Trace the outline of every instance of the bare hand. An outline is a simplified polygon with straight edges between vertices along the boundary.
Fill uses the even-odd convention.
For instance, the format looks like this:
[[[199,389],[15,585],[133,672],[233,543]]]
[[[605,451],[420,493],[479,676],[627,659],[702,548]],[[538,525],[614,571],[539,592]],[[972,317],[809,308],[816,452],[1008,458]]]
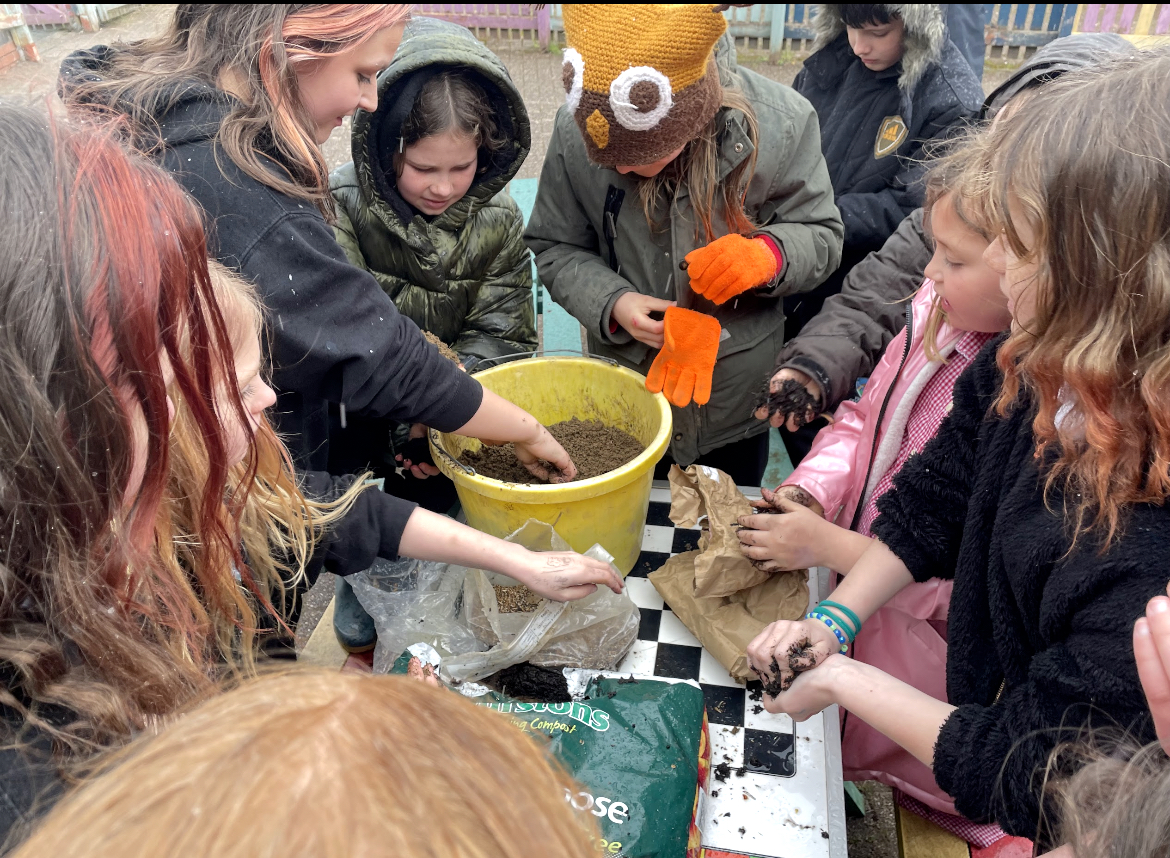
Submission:
[[[834,652],[839,652],[839,643],[833,633],[823,624],[811,619],[798,621],[779,621],[766,627],[746,648],[748,665],[764,684],[768,696],[775,697],[790,687],[798,674],[813,669]]]
[[[635,292],[626,292],[617,299],[611,311],[613,320],[635,339],[655,349],[661,349],[664,342],[664,321],[652,319],[649,314],[653,312],[663,312],[669,307],[675,306],[676,302],[652,297]]]
[[[574,601],[589,595],[595,591],[598,585],[608,586],[613,592],[619,594],[623,592],[624,586],[621,578],[609,564],[574,552],[526,552],[528,556],[526,575],[516,577],[537,594],[555,601]]]
[[[1170,678],[1170,600],[1163,596],[1157,596],[1148,603],[1145,617],[1138,619],[1133,630],[1133,647],[1140,681],[1153,717],[1156,733],[1163,749],[1170,753]]]
[[[516,458],[535,476],[551,483],[563,483],[574,479],[577,474],[577,468],[563,447],[543,425],[536,424],[538,430],[532,440],[523,442],[517,441],[514,445]],[[551,471],[547,465],[553,466]]]
[[[790,432],[794,432],[817,416],[817,410],[823,407],[822,392],[818,384],[807,373],[791,368],[786,368],[778,370],[769,382],[769,392],[773,394],[778,393],[785,380],[792,380],[802,385],[816,401],[816,410],[810,411],[806,409],[801,413],[794,411],[771,409],[768,404],[762,405],[753,413],[756,419],[769,421],[770,425],[775,428],[786,427]]]
[[[841,653],[834,653],[825,658],[815,671],[808,671],[798,674],[787,689],[777,696],[765,695],[763,699],[763,705],[768,712],[775,714],[787,714],[795,721],[804,721],[837,702],[833,689],[833,676],[837,668],[847,668],[851,662]]]
[[[741,528],[738,532],[741,551],[762,571],[789,571],[826,565],[819,549],[834,537],[837,526],[824,520],[821,514],[800,503],[792,501],[788,493],[781,494],[784,488],[791,488],[803,493],[798,487],[784,487],[776,493],[763,492],[770,508],[777,510],[781,514],[767,513],[738,517]]]
[[[417,656],[413,656],[408,662],[407,671],[407,676],[424,684],[439,688],[439,681],[431,665],[428,662],[425,666]]]
[[[418,479],[424,479],[440,474],[439,469],[429,462],[421,461],[416,463],[410,458],[400,453],[395,456],[395,460],[404,468],[410,471],[412,475]],[[411,426],[408,436],[409,440],[414,440],[424,438],[428,427],[420,423],[416,423]]]

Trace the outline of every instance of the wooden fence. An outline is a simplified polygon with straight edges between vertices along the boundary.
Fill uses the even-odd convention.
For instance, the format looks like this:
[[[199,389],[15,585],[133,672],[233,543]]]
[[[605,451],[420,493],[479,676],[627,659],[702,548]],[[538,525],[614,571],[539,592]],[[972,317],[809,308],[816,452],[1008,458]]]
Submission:
[[[1028,52],[1058,37],[1072,32],[1080,9],[1085,22],[1105,21],[1110,12],[1088,13],[1090,9],[1125,10],[1107,20],[1138,23],[1149,20],[1152,33],[1170,14],[1170,4],[1145,5],[1007,4],[984,4],[986,57],[1007,60],[1022,60]],[[453,20],[470,28],[482,38],[497,39],[547,48],[551,43],[564,39],[560,4],[538,5],[470,4],[419,4],[414,7],[418,14]],[[775,57],[785,52],[800,56],[810,51],[812,41],[811,4],[756,4],[746,8],[733,7],[725,12],[730,31],[741,48],[765,51]]]

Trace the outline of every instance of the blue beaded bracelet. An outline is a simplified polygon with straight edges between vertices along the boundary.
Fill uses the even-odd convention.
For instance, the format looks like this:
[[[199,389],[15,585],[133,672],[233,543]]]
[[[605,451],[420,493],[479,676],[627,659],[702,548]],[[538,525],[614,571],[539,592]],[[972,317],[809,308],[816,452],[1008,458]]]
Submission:
[[[840,645],[839,650],[843,654],[848,652],[849,646],[849,641],[845,633],[832,618],[817,612],[809,612],[806,616],[807,619],[812,619],[822,623],[827,626],[837,639]]]

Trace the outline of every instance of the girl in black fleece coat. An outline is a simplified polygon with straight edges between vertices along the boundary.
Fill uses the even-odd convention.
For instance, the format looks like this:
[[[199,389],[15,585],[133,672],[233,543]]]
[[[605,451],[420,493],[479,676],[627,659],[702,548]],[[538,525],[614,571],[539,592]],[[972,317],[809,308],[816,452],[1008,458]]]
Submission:
[[[969,191],[999,236],[986,253],[1014,314],[1011,334],[991,342],[955,385],[952,413],[921,454],[910,459],[878,506],[874,541],[832,596],[801,622],[770,625],[747,649],[750,663],[775,690],[766,707],[804,718],[836,702],[932,765],[937,782],[971,819],[998,821],[1007,832],[1048,842],[1055,813],[1042,791],[1051,751],[1089,727],[1118,726],[1140,742],[1155,738],[1134,665],[1130,630],[1150,598],[1165,590],[1170,553],[1170,406],[1166,396],[1170,358],[1170,202],[1163,191],[1170,179],[1170,57],[1124,59],[1097,71],[1067,75],[971,146]],[[953,577],[947,673],[948,702],[934,700],[872,668],[842,657],[855,627],[903,586],[932,576]]]

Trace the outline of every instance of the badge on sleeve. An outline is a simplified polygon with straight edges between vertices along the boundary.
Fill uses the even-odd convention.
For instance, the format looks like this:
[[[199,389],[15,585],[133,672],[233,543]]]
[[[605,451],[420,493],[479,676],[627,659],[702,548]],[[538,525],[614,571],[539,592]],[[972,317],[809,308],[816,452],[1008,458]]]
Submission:
[[[874,158],[878,160],[894,153],[905,140],[908,134],[907,126],[900,115],[895,115],[884,118],[879,128],[874,147]]]

